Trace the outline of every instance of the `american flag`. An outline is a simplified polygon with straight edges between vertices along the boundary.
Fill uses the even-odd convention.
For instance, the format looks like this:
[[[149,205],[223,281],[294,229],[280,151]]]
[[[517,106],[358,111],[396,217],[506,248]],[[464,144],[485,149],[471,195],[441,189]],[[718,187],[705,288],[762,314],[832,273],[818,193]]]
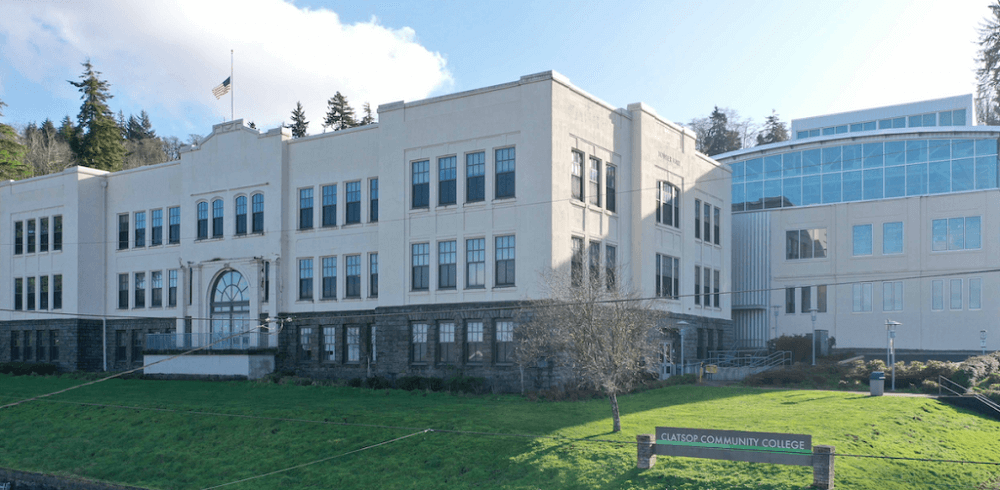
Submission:
[[[231,88],[231,77],[227,77],[221,84],[213,88],[212,91],[213,95],[218,99],[229,92]]]

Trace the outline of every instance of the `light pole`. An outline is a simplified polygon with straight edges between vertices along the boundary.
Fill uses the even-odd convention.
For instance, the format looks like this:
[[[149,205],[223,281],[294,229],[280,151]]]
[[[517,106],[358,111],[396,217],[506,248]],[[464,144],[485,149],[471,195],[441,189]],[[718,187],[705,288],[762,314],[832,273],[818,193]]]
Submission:
[[[818,311],[815,307],[810,309],[812,324],[812,341],[811,339],[812,346],[812,365],[815,366],[816,364],[816,328],[817,313]]]
[[[771,339],[777,339],[777,327],[778,319],[781,307],[780,305],[772,305],[771,307],[773,311],[774,319],[774,324],[772,327],[773,334],[771,335]]]
[[[982,353],[984,356],[986,353],[986,346],[987,332],[984,328],[980,332],[980,341]]]
[[[685,328],[683,327],[690,324],[682,319],[674,324],[679,327],[680,339],[680,353],[681,375],[685,374],[685,368],[684,345],[684,334]]]
[[[887,319],[885,324],[887,331],[887,362],[891,364],[892,373],[891,390],[895,392],[895,361],[894,340],[896,335],[895,328],[903,324]]]

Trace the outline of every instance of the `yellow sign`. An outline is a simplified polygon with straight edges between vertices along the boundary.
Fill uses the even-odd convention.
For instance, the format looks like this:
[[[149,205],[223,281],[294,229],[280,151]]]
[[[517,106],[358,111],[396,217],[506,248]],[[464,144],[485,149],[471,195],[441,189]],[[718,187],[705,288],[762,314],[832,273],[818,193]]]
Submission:
[[[710,364],[705,366],[705,372],[710,374],[714,374],[718,372],[718,368],[717,365]]]

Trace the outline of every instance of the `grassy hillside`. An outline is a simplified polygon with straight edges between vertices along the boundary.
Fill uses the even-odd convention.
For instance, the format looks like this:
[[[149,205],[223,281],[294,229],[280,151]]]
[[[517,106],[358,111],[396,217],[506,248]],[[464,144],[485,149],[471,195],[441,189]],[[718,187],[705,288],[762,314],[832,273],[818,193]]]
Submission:
[[[622,441],[618,443],[571,441],[540,437],[508,437],[430,432],[343,457],[225,488],[458,488],[799,489],[811,484],[811,468],[662,457],[653,470],[635,470],[635,433],[651,433],[656,425],[812,434],[814,444],[833,444],[839,453],[1000,462],[1000,423],[923,398],[879,397],[824,391],[787,391],[679,386],[621,397],[623,433],[613,434],[606,400],[578,402],[530,402],[516,396],[468,396],[434,393],[237,382],[114,380],[60,395],[52,401],[36,401],[0,412],[0,467],[30,471],[67,474],[152,488],[195,490],[337,455],[425,428],[510,433]],[[836,462],[836,487],[853,489],[970,488],[999,474],[1000,467],[839,457]],[[0,402],[80,384],[72,378],[0,376]],[[301,420],[401,426],[411,430],[310,423]],[[81,402],[187,411],[182,412],[94,406]],[[220,416],[190,411],[295,419],[283,420]]]

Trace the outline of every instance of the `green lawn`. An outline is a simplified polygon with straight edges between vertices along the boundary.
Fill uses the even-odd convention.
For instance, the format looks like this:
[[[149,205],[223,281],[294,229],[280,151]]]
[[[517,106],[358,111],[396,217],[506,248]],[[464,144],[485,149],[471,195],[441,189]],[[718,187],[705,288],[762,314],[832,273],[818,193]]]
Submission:
[[[225,488],[470,488],[799,489],[812,483],[811,468],[662,457],[653,470],[636,471],[635,433],[651,433],[655,425],[812,434],[814,444],[833,444],[839,453],[1000,462],[1000,423],[924,398],[878,397],[827,391],[789,391],[679,386],[620,397],[623,432],[612,434],[607,400],[579,402],[529,402],[518,396],[480,396],[239,382],[114,380],[0,411],[0,467],[77,476],[153,488],[199,489],[328,457],[428,428],[616,440],[623,444],[428,432],[377,448]],[[999,474],[1000,467],[839,457],[836,462],[836,487],[850,489],[970,488]],[[81,383],[73,378],[0,376],[0,400],[4,402]],[[348,426],[80,405],[94,403],[348,423],[403,426],[414,430]]]

